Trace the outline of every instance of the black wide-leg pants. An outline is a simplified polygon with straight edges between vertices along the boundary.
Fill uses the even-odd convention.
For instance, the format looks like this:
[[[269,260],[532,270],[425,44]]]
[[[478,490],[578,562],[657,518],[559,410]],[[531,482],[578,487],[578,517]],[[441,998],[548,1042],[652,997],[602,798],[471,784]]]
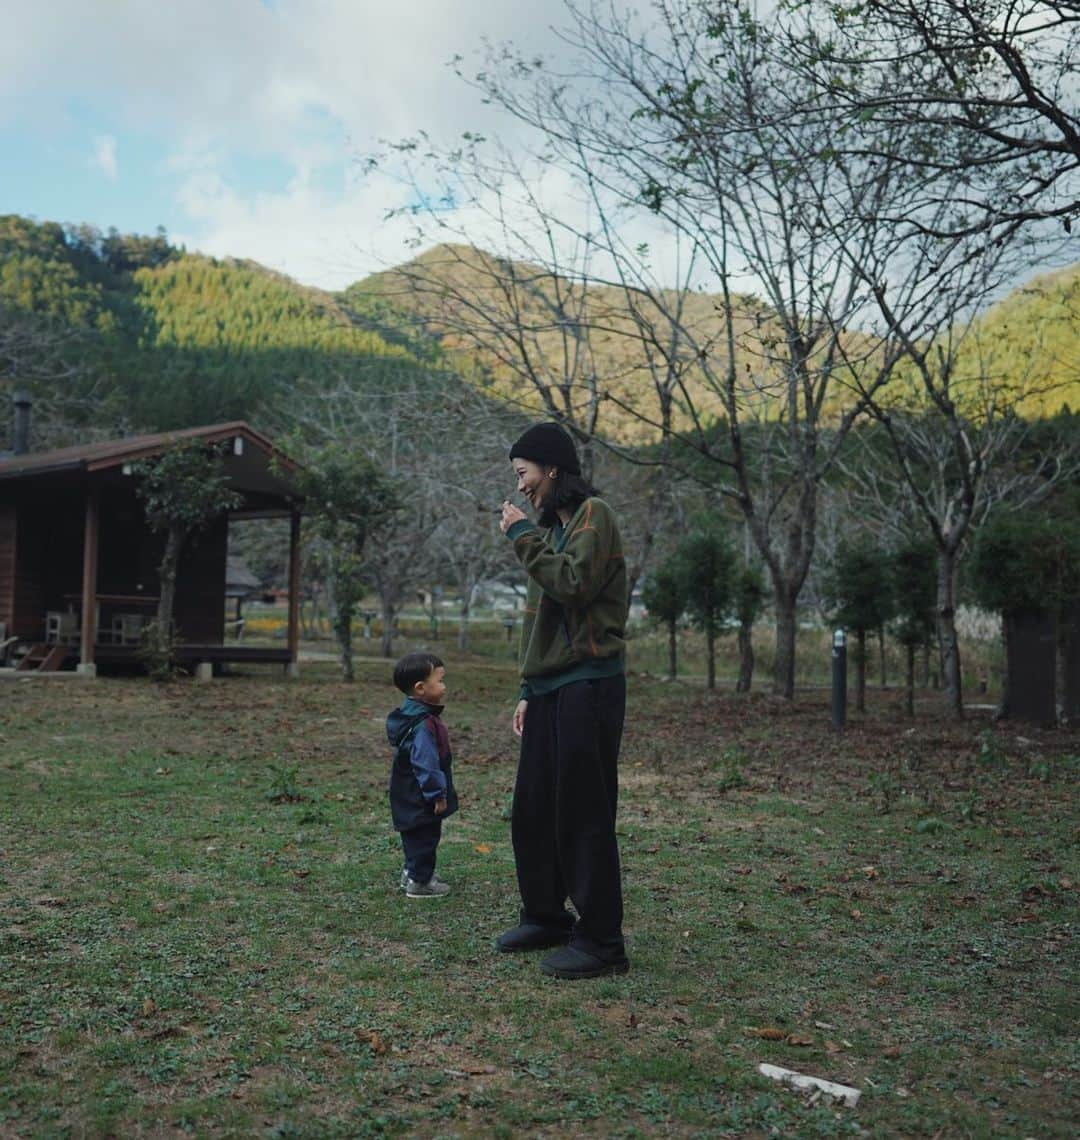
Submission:
[[[624,675],[580,681],[528,699],[512,811],[512,836],[522,908],[522,922],[572,929],[571,944],[600,957],[620,957],[624,952],[622,932],[623,911],[620,864],[615,829],[618,789],[617,763],[625,713],[626,689]],[[576,925],[565,907],[568,896],[579,916]]]

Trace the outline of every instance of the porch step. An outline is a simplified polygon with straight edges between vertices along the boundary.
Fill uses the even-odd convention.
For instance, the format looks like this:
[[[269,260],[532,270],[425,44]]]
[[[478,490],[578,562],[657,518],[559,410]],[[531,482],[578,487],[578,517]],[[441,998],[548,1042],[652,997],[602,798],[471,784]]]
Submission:
[[[72,648],[65,645],[47,644],[33,644],[16,666],[16,671],[31,671],[54,672],[60,669],[68,657],[74,652]]]

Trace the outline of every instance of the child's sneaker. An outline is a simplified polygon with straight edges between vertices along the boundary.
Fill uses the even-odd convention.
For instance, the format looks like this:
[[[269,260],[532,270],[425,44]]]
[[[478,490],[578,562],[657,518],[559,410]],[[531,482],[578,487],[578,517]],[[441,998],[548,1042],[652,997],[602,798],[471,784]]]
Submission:
[[[411,898],[427,898],[444,896],[450,892],[450,885],[438,879],[437,875],[433,875],[427,883],[419,883],[409,878],[406,884],[406,897]]]

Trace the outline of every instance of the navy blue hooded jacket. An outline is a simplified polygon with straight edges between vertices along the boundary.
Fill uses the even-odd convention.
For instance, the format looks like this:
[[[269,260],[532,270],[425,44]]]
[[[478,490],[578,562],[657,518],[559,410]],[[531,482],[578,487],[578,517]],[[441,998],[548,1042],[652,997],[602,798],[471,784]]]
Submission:
[[[388,715],[386,726],[388,739],[395,752],[389,783],[389,796],[394,827],[398,831],[406,831],[429,824],[458,810],[458,800],[452,777],[452,758],[447,730],[439,718],[443,707],[429,705],[410,697]],[[438,817],[434,812],[434,802],[445,797],[447,802],[447,811]]]

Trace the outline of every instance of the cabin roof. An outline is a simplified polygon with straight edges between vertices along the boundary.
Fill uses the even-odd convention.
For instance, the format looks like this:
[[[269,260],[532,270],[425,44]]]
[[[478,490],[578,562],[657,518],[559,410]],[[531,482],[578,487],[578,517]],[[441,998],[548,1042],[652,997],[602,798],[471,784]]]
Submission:
[[[276,461],[284,474],[293,473],[297,467],[270,439],[243,421],[231,421],[226,423],[130,437],[107,441],[73,446],[47,452],[31,452],[0,459],[0,480],[67,471],[101,471],[161,454],[177,443],[192,440],[202,440],[209,443],[240,437]]]

